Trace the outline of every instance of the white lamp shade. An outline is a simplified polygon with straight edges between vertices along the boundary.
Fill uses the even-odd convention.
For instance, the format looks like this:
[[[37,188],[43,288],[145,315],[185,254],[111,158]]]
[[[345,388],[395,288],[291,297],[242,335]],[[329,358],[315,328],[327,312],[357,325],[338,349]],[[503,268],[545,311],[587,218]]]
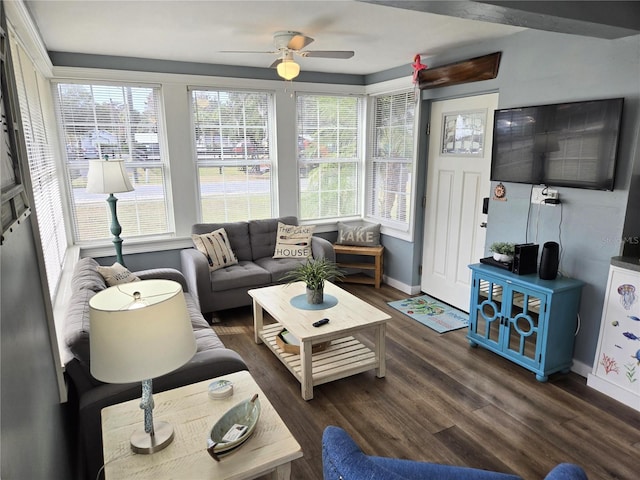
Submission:
[[[96,294],[90,301],[90,353],[91,373],[96,379],[109,383],[127,383],[156,378],[180,367],[190,360],[196,352],[196,344],[181,285],[176,282],[168,280],[144,280],[110,287]],[[141,301],[134,301],[136,291],[140,294]]]
[[[295,61],[286,58],[277,65],[277,69],[278,75],[287,80],[291,80],[299,75],[300,67]]]
[[[87,191],[90,193],[113,193],[126,192],[134,190],[126,171],[123,160],[91,160],[89,163],[89,169],[87,179]]]

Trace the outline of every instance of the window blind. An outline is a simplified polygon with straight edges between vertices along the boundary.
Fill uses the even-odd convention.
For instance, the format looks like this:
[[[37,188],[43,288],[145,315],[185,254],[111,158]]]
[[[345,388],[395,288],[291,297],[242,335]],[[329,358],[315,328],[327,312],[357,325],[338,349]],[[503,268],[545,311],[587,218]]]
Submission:
[[[202,222],[224,222],[272,218],[272,157],[271,140],[273,133],[273,98],[270,93],[226,90],[194,90],[192,92],[192,118],[199,186],[200,218]]]
[[[164,154],[164,138],[161,127],[160,96],[160,87],[154,87],[120,84],[116,85],[57,83],[57,103],[63,140],[65,144],[67,180],[70,186],[75,242],[93,242],[110,238],[111,214],[104,194],[90,194],[86,192],[86,178],[90,161],[104,158],[124,160],[134,191],[116,194],[119,221],[122,227],[122,238],[159,235],[171,233],[170,212],[166,192],[166,161]]]
[[[413,91],[377,96],[373,100],[373,117],[372,134],[369,141],[369,157],[368,162],[366,215],[373,220],[397,229],[408,230],[409,226],[413,192],[412,191],[414,167],[415,134],[414,130],[415,110],[415,95]]]
[[[50,108],[45,108],[45,104],[51,107],[48,82],[36,68],[28,55],[17,41],[11,42],[15,76],[24,137],[26,145],[30,176],[32,182],[35,210],[45,264],[45,268],[50,295],[54,297],[61,274],[67,245],[61,193],[52,146],[55,135],[48,126],[56,124],[49,116]]]
[[[299,177],[299,219],[304,220],[315,220],[348,217],[360,214],[359,189],[359,179],[361,164],[361,130],[362,98],[353,96],[336,96],[299,94],[296,99],[297,105],[297,150]]]

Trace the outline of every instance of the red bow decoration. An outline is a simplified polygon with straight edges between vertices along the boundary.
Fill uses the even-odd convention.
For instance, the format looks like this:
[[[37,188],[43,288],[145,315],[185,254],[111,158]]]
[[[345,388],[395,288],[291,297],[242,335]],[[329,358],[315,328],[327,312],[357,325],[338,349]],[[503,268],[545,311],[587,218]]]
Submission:
[[[417,83],[418,79],[418,72],[427,68],[428,68],[427,65],[421,63],[421,58],[419,54],[414,55],[414,62],[412,63],[413,71],[413,84]]]

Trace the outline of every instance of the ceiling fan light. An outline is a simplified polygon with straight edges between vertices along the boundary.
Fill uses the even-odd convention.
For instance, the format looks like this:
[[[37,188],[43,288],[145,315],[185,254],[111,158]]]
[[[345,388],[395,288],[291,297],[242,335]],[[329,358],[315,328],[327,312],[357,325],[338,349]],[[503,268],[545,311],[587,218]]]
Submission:
[[[286,80],[291,80],[295,78],[299,75],[300,70],[300,66],[294,60],[285,59],[277,65],[277,71],[279,76]]]

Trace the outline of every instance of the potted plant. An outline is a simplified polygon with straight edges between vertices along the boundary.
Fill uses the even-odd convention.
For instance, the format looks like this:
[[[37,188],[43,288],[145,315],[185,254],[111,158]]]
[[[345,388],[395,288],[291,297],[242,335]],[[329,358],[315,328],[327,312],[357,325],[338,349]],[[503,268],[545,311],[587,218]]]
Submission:
[[[344,278],[343,272],[339,269],[335,263],[325,258],[319,259],[310,259],[300,264],[283,276],[281,280],[286,280],[289,284],[294,282],[301,281],[306,284],[307,302],[311,304],[319,304],[323,303],[323,293],[324,281],[335,278]]]
[[[504,262],[512,262],[515,249],[515,244],[507,242],[494,242],[489,248],[490,251],[493,252],[493,258],[497,261]]]

